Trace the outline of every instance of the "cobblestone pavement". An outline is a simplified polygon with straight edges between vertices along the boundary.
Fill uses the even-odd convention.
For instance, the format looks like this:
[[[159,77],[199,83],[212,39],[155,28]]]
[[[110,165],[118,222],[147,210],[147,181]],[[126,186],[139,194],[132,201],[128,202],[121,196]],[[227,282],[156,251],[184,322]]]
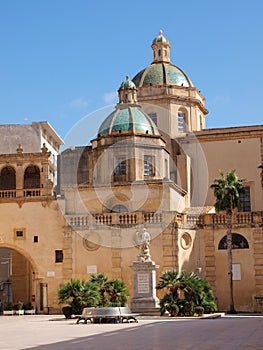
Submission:
[[[1,333],[0,350],[20,350],[24,349],[43,350],[100,350],[104,349],[111,350],[170,350],[175,349],[184,350],[188,349],[209,350],[238,350],[263,349],[263,315],[252,316],[248,315],[227,316],[214,319],[188,319],[154,318],[140,318],[138,323],[114,324],[76,324],[76,320],[67,320],[62,316],[37,315],[33,316],[0,316],[0,329]]]

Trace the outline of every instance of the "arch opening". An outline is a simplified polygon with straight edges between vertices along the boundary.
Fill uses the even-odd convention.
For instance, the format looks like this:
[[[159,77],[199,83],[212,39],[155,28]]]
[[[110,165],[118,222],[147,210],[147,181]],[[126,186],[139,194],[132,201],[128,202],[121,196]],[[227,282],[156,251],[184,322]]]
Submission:
[[[10,166],[6,166],[1,170],[0,177],[0,189],[3,190],[12,190],[16,189],[16,173],[14,168]]]
[[[15,309],[18,303],[22,301],[24,309],[34,308],[34,310],[36,306],[35,285],[35,272],[33,267],[31,263],[28,258],[19,252],[10,248],[0,247],[0,297],[2,304],[4,310],[10,308]]]
[[[25,189],[40,188],[40,171],[38,167],[36,166],[31,165],[26,168],[24,175],[24,187]]]

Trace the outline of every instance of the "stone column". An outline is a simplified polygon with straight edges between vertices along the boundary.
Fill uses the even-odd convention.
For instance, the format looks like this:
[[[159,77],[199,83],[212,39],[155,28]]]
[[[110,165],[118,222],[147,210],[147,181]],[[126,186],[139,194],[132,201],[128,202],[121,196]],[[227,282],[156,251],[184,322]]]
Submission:
[[[43,291],[43,308],[44,314],[49,314],[48,301],[48,296],[47,283],[43,283],[42,285]]]

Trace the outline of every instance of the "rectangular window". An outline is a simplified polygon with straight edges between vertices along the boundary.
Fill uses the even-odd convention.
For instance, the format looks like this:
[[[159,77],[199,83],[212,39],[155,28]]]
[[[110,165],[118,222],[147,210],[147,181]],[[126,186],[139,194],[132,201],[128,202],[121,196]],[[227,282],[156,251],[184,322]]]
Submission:
[[[184,132],[186,131],[185,122],[185,113],[179,111],[178,114],[178,132]]]
[[[144,175],[147,176],[154,176],[154,169],[153,160],[153,156],[148,155],[144,155]]]
[[[148,113],[149,116],[155,124],[157,127],[157,113]]]
[[[115,175],[125,175],[126,173],[126,158],[124,157],[117,157],[115,160]]]
[[[63,261],[63,250],[56,250],[55,253],[55,262],[58,263],[62,263]]]
[[[38,243],[38,236],[34,236],[34,243]]]
[[[244,191],[241,195],[240,193],[240,200],[241,206],[240,211],[246,212],[250,212],[251,210],[250,193],[250,187],[244,187]]]
[[[17,228],[15,229],[14,230],[14,238],[17,239],[25,239],[25,229],[23,228]]]

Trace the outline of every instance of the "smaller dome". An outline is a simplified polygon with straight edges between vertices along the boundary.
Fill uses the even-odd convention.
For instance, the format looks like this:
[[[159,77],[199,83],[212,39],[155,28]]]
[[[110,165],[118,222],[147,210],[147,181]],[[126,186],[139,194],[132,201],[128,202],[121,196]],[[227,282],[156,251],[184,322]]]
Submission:
[[[137,105],[122,107],[124,106],[117,105],[115,111],[110,114],[103,122],[100,127],[98,131],[98,136],[107,135],[140,135],[159,136],[158,130],[156,126],[149,116]]]
[[[167,38],[163,36],[162,31],[163,30],[160,30],[159,35],[155,38],[153,40],[152,45],[160,43],[169,44],[169,42]]]
[[[129,76],[126,76],[126,80],[121,83],[120,89],[128,89],[128,88],[132,89],[136,89],[136,85],[133,82],[133,81],[129,79]]]

